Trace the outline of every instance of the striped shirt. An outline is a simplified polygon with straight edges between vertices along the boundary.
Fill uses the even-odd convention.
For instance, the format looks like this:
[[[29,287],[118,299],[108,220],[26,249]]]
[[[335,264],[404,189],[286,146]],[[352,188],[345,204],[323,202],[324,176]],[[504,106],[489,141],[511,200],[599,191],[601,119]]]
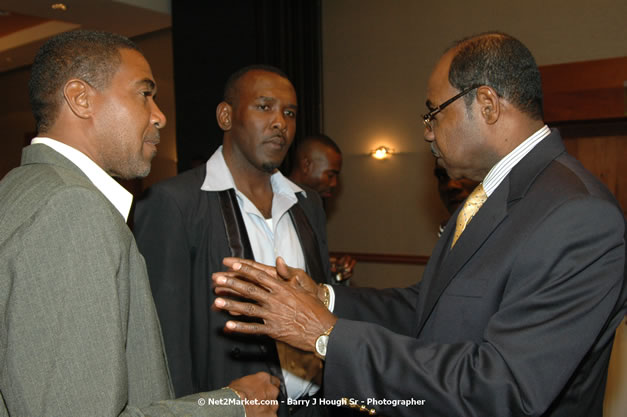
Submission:
[[[539,143],[551,133],[550,129],[546,124],[543,127],[534,133],[520,144],[513,150],[496,164],[492,168],[488,173],[482,182],[484,190],[488,197],[492,194],[519,161],[525,156]]]

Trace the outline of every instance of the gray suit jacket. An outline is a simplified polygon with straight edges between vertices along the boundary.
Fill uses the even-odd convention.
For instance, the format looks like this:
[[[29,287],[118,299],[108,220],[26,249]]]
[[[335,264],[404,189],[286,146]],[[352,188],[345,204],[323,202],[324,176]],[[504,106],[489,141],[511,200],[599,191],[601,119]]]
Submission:
[[[350,397],[360,400],[425,400],[424,404],[407,406],[386,402],[365,404],[389,417],[398,416],[515,416],[588,417],[601,416],[607,369],[615,329],[624,316],[627,296],[625,282],[625,222],[622,212],[607,189],[566,152],[558,132],[553,132],[520,161],[474,217],[451,251],[450,247],[456,215],[450,221],[435,248],[420,284],[406,289],[373,291],[336,287],[336,312],[340,317],[330,338],[324,379],[327,397]]]
[[[199,406],[198,399],[235,399],[235,394],[229,390],[200,394],[173,401],[160,329],[146,273],[144,261],[137,249],[135,241],[122,216],[106,198],[73,163],[44,144],[25,147],[21,167],[14,169],[0,183],[0,395],[0,416],[169,416],[185,415],[204,416],[242,416],[242,406]]]

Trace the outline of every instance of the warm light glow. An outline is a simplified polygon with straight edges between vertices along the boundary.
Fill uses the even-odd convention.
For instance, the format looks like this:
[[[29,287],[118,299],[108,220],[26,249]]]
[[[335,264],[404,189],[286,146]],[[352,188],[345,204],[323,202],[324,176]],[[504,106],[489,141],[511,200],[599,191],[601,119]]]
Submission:
[[[384,146],[381,146],[376,149],[370,152],[370,155],[374,158],[380,160],[389,158],[394,151],[391,149]]]
[[[51,5],[51,7],[52,9],[61,11],[65,11],[67,10],[67,6],[65,4],[61,3],[55,3]]]

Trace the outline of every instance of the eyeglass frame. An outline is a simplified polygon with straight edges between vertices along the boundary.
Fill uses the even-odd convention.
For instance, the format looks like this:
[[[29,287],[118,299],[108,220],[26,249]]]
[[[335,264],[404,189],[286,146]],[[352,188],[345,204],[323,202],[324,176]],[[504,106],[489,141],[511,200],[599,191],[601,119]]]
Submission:
[[[435,116],[453,102],[467,94],[471,91],[481,86],[481,84],[477,84],[479,85],[474,85],[462,91],[453,97],[447,100],[432,110],[422,116],[424,125],[430,131],[434,130],[431,123]]]

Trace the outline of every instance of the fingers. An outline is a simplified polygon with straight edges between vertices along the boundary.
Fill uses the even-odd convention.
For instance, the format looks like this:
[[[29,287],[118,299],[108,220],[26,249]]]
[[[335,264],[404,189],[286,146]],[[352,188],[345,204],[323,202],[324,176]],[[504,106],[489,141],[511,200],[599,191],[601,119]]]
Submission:
[[[285,280],[289,280],[291,278],[290,269],[285,261],[282,257],[277,257],[276,262],[276,270],[278,274],[279,277]]]
[[[276,387],[279,388],[280,386],[280,382],[279,378],[276,377],[269,374],[268,374],[270,378],[270,383]]]
[[[225,331],[229,332],[233,332],[245,334],[258,335],[267,335],[267,331],[266,326],[260,323],[241,322],[230,320],[225,323]]]
[[[234,271],[220,272],[212,273],[212,279],[215,284],[215,291],[233,291],[242,297],[258,301],[264,301],[268,291],[272,292],[277,289],[277,280],[269,276],[262,271],[245,264],[237,263],[233,264]]]
[[[263,319],[265,315],[265,311],[259,304],[247,302],[238,301],[228,298],[223,298],[219,297],[214,300],[213,305],[219,309],[228,311],[232,314],[237,314],[244,315],[252,317],[258,317]]]
[[[261,270],[272,277],[276,277],[276,271],[274,267],[270,266],[247,259],[230,257],[227,257],[222,260],[224,265],[230,268],[236,263],[245,264],[253,268]]]

